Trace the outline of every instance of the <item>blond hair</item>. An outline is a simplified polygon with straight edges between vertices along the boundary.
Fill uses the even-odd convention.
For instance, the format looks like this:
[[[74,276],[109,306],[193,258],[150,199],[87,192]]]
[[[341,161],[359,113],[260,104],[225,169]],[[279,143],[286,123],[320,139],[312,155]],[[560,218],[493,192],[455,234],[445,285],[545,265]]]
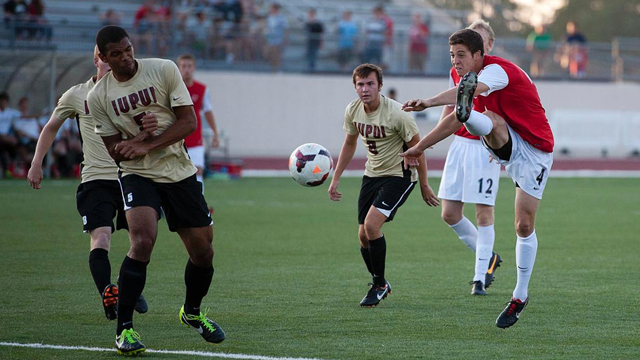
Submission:
[[[495,41],[495,34],[489,23],[482,19],[477,19],[468,26],[467,28],[473,30],[482,30],[486,31],[489,36],[489,40]]]

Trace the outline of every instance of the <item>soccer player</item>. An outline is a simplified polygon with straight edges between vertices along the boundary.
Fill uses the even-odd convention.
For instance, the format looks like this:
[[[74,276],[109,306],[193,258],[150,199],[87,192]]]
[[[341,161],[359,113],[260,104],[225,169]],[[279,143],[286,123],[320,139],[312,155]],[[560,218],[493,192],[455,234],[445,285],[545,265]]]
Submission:
[[[481,136],[484,147],[503,165],[516,186],[515,211],[517,283],[511,299],[496,321],[497,327],[506,328],[516,323],[529,300],[528,286],[535,260],[538,242],[535,230],[535,218],[553,161],[553,136],[536,88],[527,74],[513,63],[499,57],[484,54],[482,37],[475,30],[466,29],[455,32],[449,39],[450,55],[458,74],[464,74],[457,88],[451,88],[431,98],[410,100],[403,105],[404,111],[419,111],[429,107],[456,103],[455,112],[447,116],[415,146],[401,154],[408,165],[417,164],[424,150],[454,133],[463,124],[471,134]],[[473,100],[475,96],[479,97],[474,105]]]
[[[419,178],[422,198],[430,206],[438,206],[440,202],[427,182],[427,168],[424,154],[418,157],[417,168],[404,169],[403,161],[397,155],[412,146],[416,145],[420,139],[418,128],[412,116],[402,111],[401,104],[380,94],[383,84],[382,70],[378,66],[366,63],[359,66],[353,71],[352,80],[359,98],[347,105],[343,128],[347,132],[328,192],[331,201],[339,201],[342,195],[338,190],[341,175],[354,156],[359,135],[367,148],[367,161],[358,202],[358,232],[361,254],[367,268],[373,279],[370,290],[359,304],[364,307],[375,306],[391,292],[391,287],[385,277],[386,239],[381,230],[385,222],[392,221],[398,209],[407,199]]]
[[[133,328],[133,305],[145,286],[147,268],[156,239],[161,208],[166,216],[170,231],[178,233],[189,255],[185,271],[186,295],[184,304],[179,313],[180,320],[198,331],[207,342],[219,343],[226,338],[221,328],[200,311],[201,303],[210,286],[214,271],[212,263],[214,252],[212,244],[213,237],[212,222],[202,191],[202,184],[196,180],[196,169],[190,159],[184,146],[184,138],[196,129],[196,119],[191,98],[174,62],[161,59],[136,59],[129,36],[123,28],[116,26],[105,26],[96,35],[100,59],[110,65],[111,71],[88,94],[88,104],[95,121],[95,132],[101,136],[109,153],[119,166],[119,177],[129,228],[131,247],[121,266],[116,345],[119,354],[135,355],[146,351],[140,336]],[[158,121],[158,130],[151,134],[140,126],[154,118]]]
[[[190,94],[193,104],[197,120],[197,129],[185,138],[185,143],[190,157],[197,169],[197,179],[203,184],[203,173],[205,166],[205,147],[203,144],[202,127],[201,112],[203,112],[206,120],[213,131],[213,138],[211,144],[212,149],[219,147],[219,138],[214,116],[212,109],[209,90],[206,85],[194,80],[193,75],[196,68],[196,60],[194,56],[190,54],[183,54],[177,58],[177,65],[183,80]]]
[[[440,185],[438,195],[442,200],[442,218],[458,236],[466,246],[475,252],[475,272],[472,283],[471,295],[486,295],[486,290],[493,282],[495,271],[502,261],[499,255],[493,252],[495,235],[494,224],[494,207],[499,185],[500,164],[496,161],[484,150],[479,137],[471,134],[462,126],[456,132],[448,152]],[[482,36],[484,53],[489,54],[493,47],[494,39],[494,32],[488,23],[482,20],[476,20],[468,28],[476,31]],[[476,204],[476,221],[477,227],[462,213],[465,203]],[[450,88],[458,85],[460,78],[463,74],[458,74],[455,66],[451,68],[449,82]],[[440,121],[453,112],[453,105],[443,107]]]
[[[109,65],[98,58],[98,48],[95,46],[93,60],[98,73],[86,82],[72,87],[62,95],[52,115],[39,136],[34,157],[27,177],[31,188],[40,189],[43,176],[42,165],[44,157],[52,145],[60,128],[68,118],[76,119],[82,140],[82,148],[84,156],[82,164],[81,181],[76,194],[77,208],[82,219],[84,232],[90,234],[89,268],[97,288],[101,296],[106,318],[114,321],[117,316],[118,287],[111,282],[111,265],[108,257],[112,231],[119,229],[128,229],[124,211],[124,206],[119,184],[117,180],[117,166],[107,151],[101,139],[94,131],[94,123],[86,102],[87,94],[103,76],[109,72]],[[134,309],[140,313],[146,313],[149,307],[141,293]],[[146,131],[155,131],[158,122],[149,121],[145,125]],[[115,226],[113,220],[115,216],[116,220]]]

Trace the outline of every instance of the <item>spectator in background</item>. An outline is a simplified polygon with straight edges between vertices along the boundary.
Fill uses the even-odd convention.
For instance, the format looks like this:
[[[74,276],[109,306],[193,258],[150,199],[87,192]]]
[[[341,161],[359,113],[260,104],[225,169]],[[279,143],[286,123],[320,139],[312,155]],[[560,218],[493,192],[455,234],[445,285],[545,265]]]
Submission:
[[[270,8],[270,12],[266,21],[266,37],[265,56],[271,65],[274,71],[279,71],[282,63],[282,56],[285,47],[288,42],[288,24],[286,18],[280,13],[281,5],[277,3],[273,3]]]
[[[385,30],[384,35],[385,37],[382,57],[383,69],[388,68],[392,62],[394,53],[393,48],[394,27],[394,23],[392,18],[387,14],[382,6],[378,6],[382,14],[382,18],[385,24]]]
[[[377,65],[381,65],[382,61],[383,51],[387,29],[387,24],[385,21],[385,15],[382,7],[379,6],[373,9],[373,17],[365,26],[365,44],[361,61],[363,63],[369,63]]]
[[[342,15],[342,20],[337,24],[338,46],[338,53],[337,60],[342,70],[347,70],[349,67],[355,53],[355,39],[358,33],[358,28],[356,23],[351,18],[352,14],[351,11],[344,11]]]
[[[566,36],[566,51],[568,59],[568,65],[570,76],[574,78],[581,78],[585,76],[588,59],[588,53],[586,45],[587,41],[585,36],[580,32],[579,32],[577,24],[573,21],[569,21],[566,26],[567,35]]]
[[[37,35],[38,40],[44,38],[49,42],[52,36],[52,27],[48,23],[44,15],[44,10],[45,8],[42,0],[32,0],[27,7],[27,13],[29,20],[29,37],[34,39]]]
[[[534,30],[528,35],[526,42],[526,51],[532,53],[530,68],[530,75],[535,78],[540,77],[544,75],[545,62],[552,42],[552,38],[546,27],[541,24],[535,26]]]
[[[16,155],[16,150],[18,141],[13,132],[13,125],[15,120],[20,117],[20,112],[14,109],[8,107],[10,97],[5,91],[0,94],[0,168],[1,166],[0,178],[9,175],[10,164]]]
[[[315,71],[317,58],[319,50],[322,46],[324,29],[323,23],[316,19],[316,9],[308,9],[308,18],[306,23],[305,28],[307,35],[307,49],[308,71]]]
[[[112,9],[107,9],[102,15],[101,13],[100,19],[102,26],[113,25],[120,25],[121,21],[121,14],[120,14]]]
[[[134,16],[133,26],[135,34],[133,38],[135,48],[137,53],[150,53],[153,39],[153,35],[152,31],[156,21],[156,4],[155,0],[146,0],[137,10]]]
[[[191,46],[192,52],[199,57],[205,57],[209,56],[208,51],[210,41],[213,35],[212,31],[213,25],[210,19],[208,19],[203,11],[198,10],[193,18],[188,18],[186,25],[186,31],[188,42]]]
[[[387,97],[390,99],[397,101],[397,90],[395,88],[391,88],[388,90]]]
[[[41,128],[37,117],[30,114],[29,111],[29,99],[24,97],[19,100],[18,105],[20,113],[20,117],[14,120],[13,126],[18,139],[17,151],[18,157],[14,174],[21,177],[26,175],[26,166],[31,163]]]
[[[409,31],[409,68],[410,72],[424,73],[428,50],[429,27],[426,23],[422,21],[420,14],[413,14],[412,19],[413,24]]]

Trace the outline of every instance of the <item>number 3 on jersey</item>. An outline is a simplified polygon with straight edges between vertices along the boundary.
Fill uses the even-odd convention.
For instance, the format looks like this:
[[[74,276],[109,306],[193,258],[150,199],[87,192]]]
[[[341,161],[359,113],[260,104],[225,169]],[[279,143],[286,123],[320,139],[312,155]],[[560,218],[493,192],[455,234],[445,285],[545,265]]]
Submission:
[[[376,146],[376,142],[371,140],[366,141],[366,143],[368,146],[368,151],[372,154],[377,155],[378,153],[377,147]]]

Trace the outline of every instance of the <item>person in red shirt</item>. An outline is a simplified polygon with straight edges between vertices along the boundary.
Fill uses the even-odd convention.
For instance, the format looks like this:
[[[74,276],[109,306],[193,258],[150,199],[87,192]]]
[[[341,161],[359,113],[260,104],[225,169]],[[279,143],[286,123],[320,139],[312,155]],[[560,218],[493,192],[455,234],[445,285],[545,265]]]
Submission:
[[[535,230],[535,220],[538,207],[553,161],[554,139],[535,85],[524,71],[509,61],[496,56],[484,55],[482,36],[474,30],[464,29],[454,33],[449,39],[451,61],[457,73],[461,78],[459,85],[428,99],[413,99],[403,105],[404,111],[421,111],[429,107],[456,104],[454,113],[447,116],[417,144],[402,154],[407,165],[415,165],[425,150],[454,133],[463,124],[470,134],[481,136],[484,148],[504,166],[507,173],[516,185],[515,212],[517,283],[511,299],[496,321],[497,327],[506,328],[516,323],[529,300],[528,287],[537,251],[537,238]]]
[[[193,102],[197,120],[197,127],[195,131],[185,138],[185,144],[192,161],[197,169],[197,179],[203,184],[203,174],[205,166],[205,147],[203,142],[202,125],[202,112],[213,133],[213,138],[210,146],[216,149],[219,145],[219,138],[214,116],[210,100],[210,92],[206,85],[194,80],[193,75],[196,68],[196,60],[194,56],[190,54],[184,54],[178,57],[177,62],[178,67],[184,82],[191,96]]]

